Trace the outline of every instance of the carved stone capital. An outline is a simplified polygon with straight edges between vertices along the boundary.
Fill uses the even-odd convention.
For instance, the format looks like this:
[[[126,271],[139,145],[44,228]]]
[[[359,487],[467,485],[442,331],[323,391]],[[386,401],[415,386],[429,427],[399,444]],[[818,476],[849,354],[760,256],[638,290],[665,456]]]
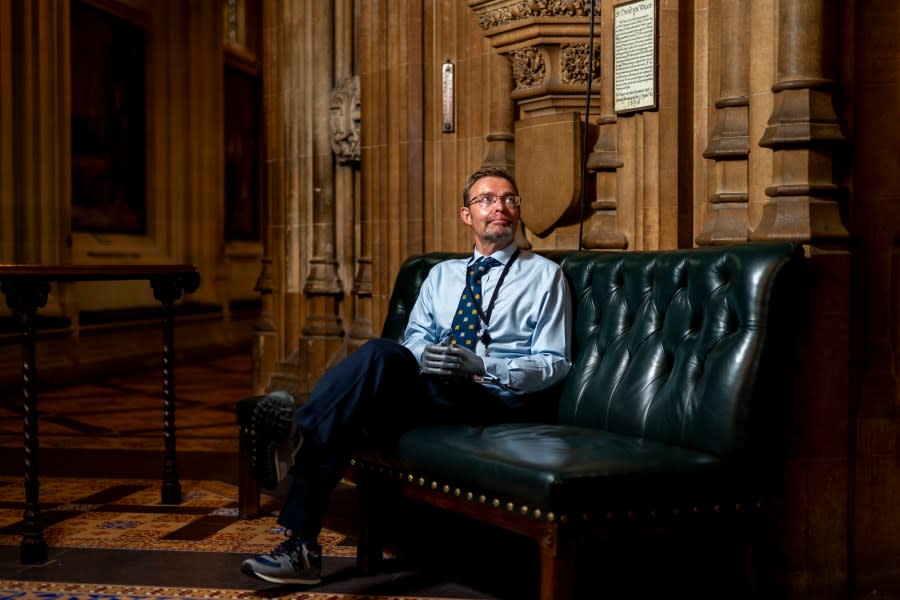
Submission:
[[[591,0],[471,0],[468,5],[477,13],[480,26],[487,31],[504,27],[525,20],[544,17],[585,17],[589,15]]]
[[[593,65],[590,59],[590,2],[577,0],[478,0],[468,3],[478,16],[479,23],[493,47],[510,61],[514,83],[512,96],[524,114],[532,116],[583,109],[585,88],[590,76],[595,97],[599,99],[600,89],[600,51],[596,15]]]

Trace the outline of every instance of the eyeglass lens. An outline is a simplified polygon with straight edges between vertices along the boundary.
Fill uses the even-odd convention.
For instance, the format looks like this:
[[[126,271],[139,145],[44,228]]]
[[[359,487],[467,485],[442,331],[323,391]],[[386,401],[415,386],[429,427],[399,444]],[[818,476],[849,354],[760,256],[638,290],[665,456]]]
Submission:
[[[480,204],[486,206],[491,206],[495,201],[499,201],[503,204],[510,207],[519,206],[520,202],[519,196],[511,194],[496,195],[486,194],[481,194],[472,199],[471,204]]]

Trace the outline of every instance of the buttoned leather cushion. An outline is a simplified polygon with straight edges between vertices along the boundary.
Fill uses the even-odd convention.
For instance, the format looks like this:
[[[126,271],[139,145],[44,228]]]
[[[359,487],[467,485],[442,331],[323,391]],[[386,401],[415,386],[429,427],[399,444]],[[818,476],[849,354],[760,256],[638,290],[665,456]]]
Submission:
[[[544,255],[561,264],[572,290],[574,317],[574,363],[563,388],[557,424],[505,424],[489,427],[447,426],[414,429],[401,436],[397,458],[407,470],[504,498],[515,498],[548,510],[567,511],[600,504],[606,509],[641,497],[665,495],[677,501],[747,482],[738,466],[750,465],[766,440],[760,429],[756,438],[752,433],[767,422],[768,402],[773,399],[784,314],[797,273],[791,268],[802,256],[802,247],[792,244],[763,243],[673,251],[643,252],[548,252]],[[428,269],[439,261],[459,254],[433,254],[411,260],[398,278],[384,333],[396,338]]]
[[[440,483],[460,487],[464,492],[488,493],[489,497],[563,514],[583,511],[587,507],[605,511],[637,508],[636,498],[645,504],[663,500],[687,504],[702,496],[700,487],[706,479],[695,478],[699,473],[705,477],[718,473],[725,485],[724,460],[708,453],[669,445],[649,439],[586,428],[556,424],[513,423],[482,427],[462,426],[439,426],[415,428],[400,437],[398,458],[411,473],[431,475]]]

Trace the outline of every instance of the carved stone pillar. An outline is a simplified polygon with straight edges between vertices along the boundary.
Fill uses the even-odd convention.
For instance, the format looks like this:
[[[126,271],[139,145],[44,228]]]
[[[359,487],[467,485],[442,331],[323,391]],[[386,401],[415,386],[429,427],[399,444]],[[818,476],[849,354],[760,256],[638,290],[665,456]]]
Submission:
[[[710,196],[704,229],[697,237],[698,246],[744,242],[749,236],[748,202],[749,136],[749,70],[750,0],[722,0],[719,11],[719,22],[710,25],[717,30],[721,48],[720,95],[715,105],[717,122],[709,144],[702,156],[715,161],[715,192]]]
[[[514,103],[511,97],[513,81],[510,62],[505,58],[499,55],[491,57],[490,132],[486,137],[487,147],[482,165],[487,166],[499,166],[515,174],[515,167],[514,142],[515,138],[513,126],[514,116]],[[516,245],[521,248],[530,248],[530,243],[525,235],[524,224],[520,219],[520,229],[516,233]]]
[[[12,133],[15,120],[14,105],[10,94],[0,94],[0,263],[16,263],[15,256],[14,235],[16,229],[15,222],[14,189],[14,158],[17,154],[15,147],[15,137]],[[13,90],[13,38],[14,24],[12,18],[12,2],[0,2],[0,89]],[[6,311],[5,307],[0,310]]]
[[[0,261],[23,263],[71,263],[70,173],[69,4],[50,0],[27,0],[5,3],[0,8],[0,102],[0,251]],[[77,315],[77,307],[67,286],[60,286],[60,293],[51,294],[42,314],[63,314],[71,319]]]
[[[340,348],[343,332],[339,310],[343,290],[336,263],[336,217],[333,161],[329,128],[329,116],[334,54],[333,4],[309,0],[267,0],[263,6],[264,35],[271,41],[263,45],[266,77],[264,98],[267,151],[269,236],[274,316],[280,343],[279,356],[267,387],[285,390],[301,398],[325,369],[330,359]]]
[[[491,63],[491,75],[490,132],[487,136],[487,150],[483,162],[484,166],[498,166],[514,171],[514,133],[513,129],[514,113],[514,105],[511,99],[512,89],[512,74],[510,62],[499,55],[492,58]]]
[[[848,588],[848,548],[851,543],[852,459],[855,424],[849,418],[853,411],[852,372],[853,348],[850,325],[854,320],[852,291],[857,278],[852,271],[847,232],[840,216],[841,187],[836,181],[835,161],[845,140],[834,105],[840,36],[836,28],[839,6],[827,0],[780,0],[777,5],[777,55],[772,112],[759,145],[772,149],[772,184],[764,191],[770,199],[764,206],[760,223],[750,236],[752,240],[788,240],[808,243],[809,278],[794,327],[798,334],[787,363],[798,366],[785,390],[789,414],[785,417],[786,455],[775,477],[782,502],[773,513],[771,530],[777,546],[760,554],[770,556],[774,580],[785,586],[787,598],[816,595],[834,597],[853,595]]]
[[[753,240],[782,239],[824,244],[845,243],[848,235],[839,212],[840,187],[834,180],[834,159],[837,148],[846,142],[834,108],[834,94],[837,89],[836,74],[836,47],[839,37],[835,28],[837,6],[825,0],[782,0],[778,5],[779,38],[778,43],[777,80],[773,86],[774,108],[760,145],[774,151],[773,185],[765,190],[771,199],[765,207],[761,223],[751,236]]]
[[[287,164],[288,116],[286,96],[287,76],[291,71],[281,65],[290,58],[286,43],[291,32],[292,23],[282,17],[280,4],[274,0],[264,0],[262,9],[263,29],[266,42],[262,44],[261,63],[265,77],[262,97],[263,111],[266,194],[263,204],[261,271],[254,288],[261,295],[261,310],[258,322],[254,327],[252,351],[253,374],[252,379],[253,393],[262,393],[269,385],[278,362],[285,356],[286,340],[290,339],[288,326],[292,321],[289,317],[285,300],[288,268],[286,264],[285,215],[285,197]]]
[[[510,61],[514,86],[510,94],[515,103],[516,175],[523,198],[522,222],[538,236],[548,235],[556,226],[578,219],[581,190],[581,158],[584,99],[588,79],[590,2],[538,3],[521,0],[470,0],[469,5],[476,13],[481,27],[494,48]],[[596,47],[592,81],[596,83],[591,105],[594,109],[599,101],[599,46]]]
[[[590,205],[593,211],[587,223],[587,230],[582,240],[582,245],[589,249],[625,249],[628,245],[627,237],[618,229],[617,171],[624,165],[618,155],[617,132],[617,120],[613,107],[614,89],[614,81],[612,77],[607,77],[601,81],[602,91],[600,95],[600,116],[597,122],[598,136],[586,165],[588,172],[594,174],[596,185],[595,197]],[[613,21],[612,17],[615,0],[602,0],[600,12],[600,38],[605,39],[613,39]],[[601,44],[600,64],[602,73],[612,73],[614,62],[614,47],[610,44]]]
[[[303,291],[307,298],[308,311],[302,332],[305,339],[300,348],[312,351],[311,366],[314,372],[307,374],[314,382],[325,369],[320,357],[330,357],[341,348],[344,329],[340,314],[340,302],[344,294],[344,288],[337,270],[337,247],[335,182],[330,127],[331,96],[330,91],[334,85],[334,51],[316,52],[315,59],[309,61],[308,84],[315,90],[310,97],[311,105],[312,155],[309,161],[312,172],[307,174],[311,182],[307,197],[312,205],[312,221],[311,225],[312,245],[305,285]],[[317,3],[309,9],[309,35],[320,48],[334,49],[334,7],[331,2]]]
[[[330,129],[332,149],[339,165],[339,177],[344,196],[349,200],[349,214],[353,215],[353,220],[343,233],[355,243],[344,246],[356,257],[351,294],[353,301],[353,320],[349,330],[348,352],[356,348],[374,335],[371,311],[372,273],[371,232],[367,226],[359,229],[358,247],[356,247],[353,223],[369,222],[369,207],[359,200],[359,193],[360,135],[361,131],[360,80],[356,75],[348,76],[340,80],[331,94],[331,110]]]

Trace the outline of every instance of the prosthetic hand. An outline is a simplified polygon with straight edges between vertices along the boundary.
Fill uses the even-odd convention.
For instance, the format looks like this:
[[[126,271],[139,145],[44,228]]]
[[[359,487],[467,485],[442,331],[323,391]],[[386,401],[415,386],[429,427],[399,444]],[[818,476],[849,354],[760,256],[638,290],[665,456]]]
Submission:
[[[423,352],[422,357],[423,372],[430,375],[449,376],[470,379],[474,376],[479,376],[485,373],[483,359],[472,351],[456,345],[433,344],[427,346]]]
[[[456,371],[459,375],[469,379],[475,376],[482,376],[485,372],[484,363],[483,358],[472,351],[457,345],[452,345],[448,350],[448,354],[459,362]]]

